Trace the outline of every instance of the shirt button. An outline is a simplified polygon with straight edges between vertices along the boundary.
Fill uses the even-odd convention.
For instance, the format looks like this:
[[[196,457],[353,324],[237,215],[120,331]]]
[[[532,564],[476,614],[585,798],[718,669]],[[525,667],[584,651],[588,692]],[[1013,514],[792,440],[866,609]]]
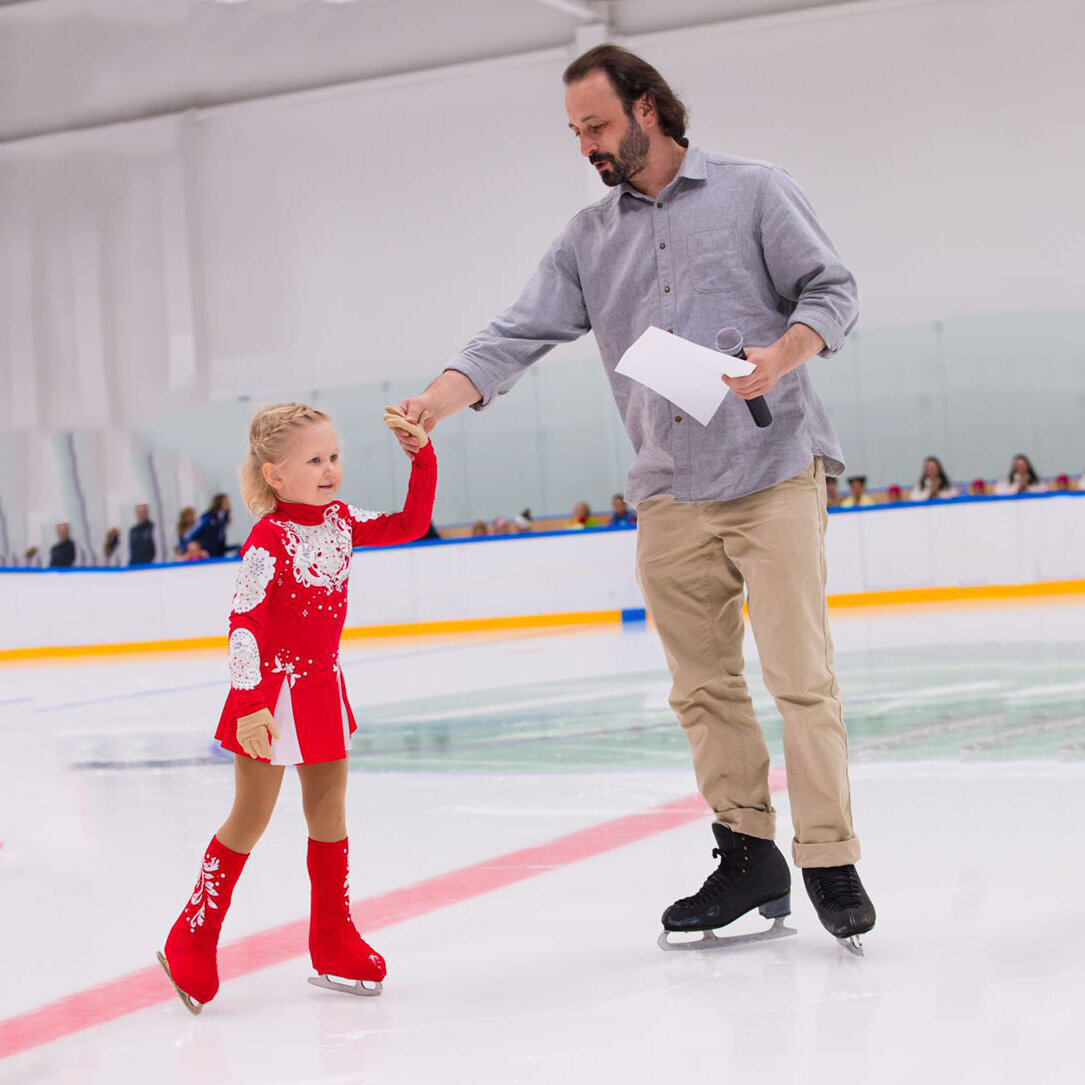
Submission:
[[[664,293],[668,293],[672,290],[671,289],[669,285],[664,287]]]
[[[663,206],[662,202],[656,202],[656,207],[661,209]]]
[[[662,250],[666,249],[666,243],[664,242],[660,242],[659,247]]]
[[[674,418],[676,423],[681,423],[682,419],[682,415],[678,415]]]

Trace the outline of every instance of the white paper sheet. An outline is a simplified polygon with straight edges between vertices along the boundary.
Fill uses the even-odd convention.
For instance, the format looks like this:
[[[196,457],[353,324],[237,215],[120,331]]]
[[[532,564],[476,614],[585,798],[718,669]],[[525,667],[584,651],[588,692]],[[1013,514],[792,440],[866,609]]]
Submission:
[[[617,372],[647,386],[673,403],[707,427],[729,390],[720,378],[724,374],[733,377],[747,376],[756,366],[746,361],[694,343],[651,325],[627,350],[616,368]]]

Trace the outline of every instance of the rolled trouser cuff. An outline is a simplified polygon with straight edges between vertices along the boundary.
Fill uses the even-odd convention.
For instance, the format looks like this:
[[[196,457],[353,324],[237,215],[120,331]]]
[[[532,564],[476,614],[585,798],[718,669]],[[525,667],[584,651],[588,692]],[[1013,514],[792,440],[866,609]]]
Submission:
[[[776,834],[776,814],[753,809],[733,808],[716,814],[715,820],[736,832],[761,839],[774,841]]]
[[[853,837],[839,842],[805,844],[793,839],[792,848],[793,860],[798,868],[831,867],[855,864],[860,859],[861,851],[858,837]]]

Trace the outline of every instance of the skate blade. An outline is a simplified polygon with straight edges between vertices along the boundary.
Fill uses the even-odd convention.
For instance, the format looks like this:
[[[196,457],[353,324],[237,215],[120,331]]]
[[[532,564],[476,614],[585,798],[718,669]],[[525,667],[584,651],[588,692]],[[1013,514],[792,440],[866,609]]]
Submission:
[[[382,991],[382,982],[375,982],[370,986],[366,986],[364,981],[358,980],[351,983],[342,983],[332,979],[326,975],[308,977],[308,983],[319,988],[346,993],[359,996],[374,997],[381,995]]]
[[[701,951],[713,949],[723,949],[772,941],[798,934],[797,930],[785,925],[784,917],[777,917],[774,921],[772,927],[764,931],[741,935],[717,936],[713,930],[701,931],[701,938],[687,941],[672,941],[669,936],[678,932],[663,931],[657,942],[660,948],[666,951]]]
[[[180,989],[173,977],[167,961],[162,953],[156,951],[156,956],[159,962],[166,974],[180,999],[187,1009],[194,1015],[199,1015],[202,1011],[203,1005],[195,1001],[186,993]]]
[[[837,938],[837,941],[841,948],[853,955],[861,958],[865,957],[865,953],[860,936],[855,935],[848,938]]]

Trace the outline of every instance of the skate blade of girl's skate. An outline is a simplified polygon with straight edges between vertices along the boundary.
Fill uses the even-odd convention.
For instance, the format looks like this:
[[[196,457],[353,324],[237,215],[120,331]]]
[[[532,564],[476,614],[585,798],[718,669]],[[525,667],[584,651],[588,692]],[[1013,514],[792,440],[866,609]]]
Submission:
[[[195,1001],[178,986],[174,980],[167,961],[161,952],[156,952],[156,956],[158,960],[182,1002],[192,1015],[197,1015],[201,1013],[203,1005]]]
[[[326,975],[308,977],[308,983],[320,988],[361,996],[375,997],[382,993],[382,983],[374,982],[372,986],[365,986],[364,981],[358,980],[351,983],[342,983],[332,979]]]
[[[855,935],[848,938],[837,938],[838,943],[844,950],[853,955],[861,958],[865,956],[865,952],[859,935]]]
[[[657,943],[661,949],[668,951],[679,950],[690,950],[701,951],[713,949],[722,949],[771,941],[797,934],[797,930],[786,926],[783,917],[776,917],[770,929],[759,932],[739,935],[719,936],[712,930],[701,932],[701,938],[688,941],[671,941],[668,935],[678,932],[662,931]]]

